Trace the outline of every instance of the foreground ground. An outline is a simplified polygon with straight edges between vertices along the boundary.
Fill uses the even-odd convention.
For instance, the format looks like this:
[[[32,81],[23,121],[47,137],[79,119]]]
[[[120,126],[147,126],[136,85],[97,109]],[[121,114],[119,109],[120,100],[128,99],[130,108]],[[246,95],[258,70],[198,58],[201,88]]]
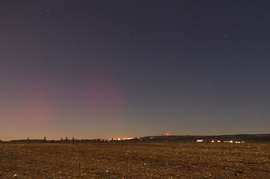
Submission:
[[[140,142],[113,142],[109,143],[18,143],[0,143],[0,178],[270,178],[270,165],[269,161],[270,155],[270,144],[247,143],[243,144],[207,143],[191,143],[169,142],[152,143]]]

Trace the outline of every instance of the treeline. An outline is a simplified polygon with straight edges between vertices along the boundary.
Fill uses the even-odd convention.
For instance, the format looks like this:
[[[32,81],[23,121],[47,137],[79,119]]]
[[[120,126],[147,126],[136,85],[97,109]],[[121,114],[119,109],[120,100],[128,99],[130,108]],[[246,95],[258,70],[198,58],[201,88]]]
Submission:
[[[47,140],[45,136],[44,139],[32,139],[26,138],[28,139],[11,140],[8,142],[16,142],[33,143],[63,143],[80,142],[101,142],[106,140],[98,139],[76,139],[73,137],[72,139],[68,139],[67,137],[64,139],[62,138],[58,140]]]

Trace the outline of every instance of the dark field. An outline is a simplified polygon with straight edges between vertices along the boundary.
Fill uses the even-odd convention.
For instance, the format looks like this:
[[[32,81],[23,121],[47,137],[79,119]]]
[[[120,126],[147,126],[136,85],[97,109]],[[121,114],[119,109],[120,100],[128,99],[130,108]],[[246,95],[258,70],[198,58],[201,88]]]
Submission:
[[[270,178],[270,165],[269,161],[270,155],[270,144],[262,143],[227,144],[223,143],[191,143],[169,142],[152,143],[142,142],[122,142],[100,143],[92,143],[87,143],[0,143],[0,178]]]

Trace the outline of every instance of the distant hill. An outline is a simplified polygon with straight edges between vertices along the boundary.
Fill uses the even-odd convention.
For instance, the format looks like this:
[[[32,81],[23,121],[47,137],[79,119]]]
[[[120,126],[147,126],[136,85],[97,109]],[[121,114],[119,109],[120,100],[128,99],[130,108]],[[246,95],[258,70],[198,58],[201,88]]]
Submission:
[[[270,142],[270,134],[238,134],[234,135],[219,135],[199,136],[195,136],[191,135],[179,136],[174,135],[162,136],[147,136],[140,138],[144,141],[173,141],[192,142],[196,142],[198,138],[199,139],[203,139],[204,142],[211,142],[212,140],[216,141],[218,140],[222,142],[227,141],[235,141],[254,142]]]

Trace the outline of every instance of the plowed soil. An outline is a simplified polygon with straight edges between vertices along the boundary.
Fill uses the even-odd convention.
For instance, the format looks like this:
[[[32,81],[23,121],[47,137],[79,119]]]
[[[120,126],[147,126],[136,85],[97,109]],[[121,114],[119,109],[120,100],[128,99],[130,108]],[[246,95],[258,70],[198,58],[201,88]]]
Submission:
[[[100,178],[227,178],[270,178],[270,165],[269,161],[270,155],[270,144],[249,143],[239,144],[213,143],[192,143],[170,142],[151,143],[143,142],[89,142],[87,143],[0,143],[0,178]]]

